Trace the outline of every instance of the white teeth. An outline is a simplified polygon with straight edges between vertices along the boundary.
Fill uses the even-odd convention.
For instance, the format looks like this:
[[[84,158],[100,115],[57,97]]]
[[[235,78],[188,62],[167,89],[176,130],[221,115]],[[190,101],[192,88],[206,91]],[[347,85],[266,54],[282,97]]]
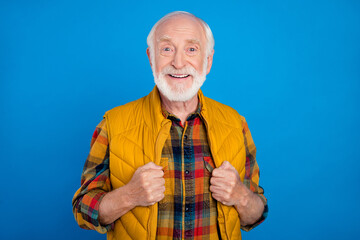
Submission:
[[[172,77],[177,78],[185,78],[189,76],[190,75],[176,75],[168,74]]]

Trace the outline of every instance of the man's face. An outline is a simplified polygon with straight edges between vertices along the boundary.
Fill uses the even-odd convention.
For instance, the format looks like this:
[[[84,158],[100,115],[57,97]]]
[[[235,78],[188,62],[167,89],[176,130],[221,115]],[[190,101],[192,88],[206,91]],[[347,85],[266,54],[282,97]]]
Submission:
[[[206,57],[206,39],[204,30],[199,22],[194,18],[187,16],[175,16],[159,25],[155,33],[154,46],[154,57],[151,57],[151,62],[156,84],[163,95],[172,101],[186,101],[195,96],[206,78],[206,74],[210,71],[212,60],[212,53],[210,57]]]

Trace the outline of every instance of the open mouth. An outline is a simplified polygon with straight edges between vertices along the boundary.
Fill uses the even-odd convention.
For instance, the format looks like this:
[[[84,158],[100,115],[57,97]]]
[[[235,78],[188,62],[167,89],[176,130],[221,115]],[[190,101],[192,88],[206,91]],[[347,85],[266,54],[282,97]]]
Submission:
[[[168,74],[169,76],[174,78],[183,79],[188,77],[191,75],[181,74]]]

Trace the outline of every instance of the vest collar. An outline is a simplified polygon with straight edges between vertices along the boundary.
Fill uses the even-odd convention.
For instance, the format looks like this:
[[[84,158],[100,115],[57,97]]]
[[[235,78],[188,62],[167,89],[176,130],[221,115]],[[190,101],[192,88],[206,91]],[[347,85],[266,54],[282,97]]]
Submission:
[[[162,112],[161,104],[161,100],[160,96],[159,91],[155,85],[153,89],[148,96],[146,96],[144,103],[146,107],[144,109],[144,118],[147,125],[153,129],[153,133],[156,135],[163,126],[169,122],[170,122],[170,120],[165,118]],[[205,98],[201,90],[201,88],[198,92],[198,96],[201,106],[201,115],[205,120],[205,122],[208,118],[207,108]]]
[[[163,126],[168,122],[170,122],[170,120],[166,119],[162,113],[161,104],[161,100],[159,92],[156,86],[155,86],[148,96],[146,96],[144,101],[145,107],[143,108],[144,114],[144,120],[148,127],[150,127],[153,131],[155,137],[158,133]]]

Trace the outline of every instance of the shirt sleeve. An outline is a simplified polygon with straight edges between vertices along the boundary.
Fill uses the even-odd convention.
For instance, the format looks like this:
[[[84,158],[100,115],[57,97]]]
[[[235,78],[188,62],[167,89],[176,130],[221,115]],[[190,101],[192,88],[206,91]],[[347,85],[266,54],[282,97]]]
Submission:
[[[99,216],[99,204],[100,202],[107,192],[111,191],[111,186],[109,174],[109,151],[108,136],[106,126],[106,121],[104,118],[96,128],[92,137],[90,148],[90,152],[86,160],[81,178],[81,187],[76,192],[72,200],[73,212],[75,219],[81,228],[88,229],[92,229],[97,231],[100,233],[105,233],[113,228],[113,223],[105,226],[101,225],[98,218]]]
[[[262,215],[257,222],[251,225],[244,226],[240,227],[245,231],[249,231],[257,226],[264,221],[268,213],[268,209],[267,200],[264,195],[264,189],[259,186],[259,180],[260,174],[259,167],[256,160],[256,148],[254,143],[247,123],[243,117],[243,130],[244,142],[246,150],[246,155],[245,172],[244,183],[249,189],[260,197],[264,204],[264,210]]]

